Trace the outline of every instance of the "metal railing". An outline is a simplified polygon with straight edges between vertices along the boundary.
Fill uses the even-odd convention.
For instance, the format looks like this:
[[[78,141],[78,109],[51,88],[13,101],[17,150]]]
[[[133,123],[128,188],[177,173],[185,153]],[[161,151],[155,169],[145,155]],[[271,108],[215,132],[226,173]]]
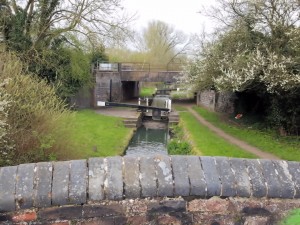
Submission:
[[[94,70],[105,71],[121,72],[122,71],[138,71],[155,72],[166,71],[171,72],[169,71],[174,71],[178,72],[183,70],[183,65],[182,63],[178,63],[158,64],[143,63],[137,62],[125,62],[119,63],[101,62],[97,62],[93,65]]]

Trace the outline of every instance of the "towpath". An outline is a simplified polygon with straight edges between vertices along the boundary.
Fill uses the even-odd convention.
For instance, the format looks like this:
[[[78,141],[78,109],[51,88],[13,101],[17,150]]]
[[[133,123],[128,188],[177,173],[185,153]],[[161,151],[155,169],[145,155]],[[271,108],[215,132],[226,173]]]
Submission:
[[[226,133],[224,131],[210,123],[197,113],[192,107],[192,105],[181,105],[184,106],[198,121],[198,122],[205,126],[216,134],[220,137],[233,144],[247,151],[256,155],[260,158],[265,159],[272,159],[276,160],[280,159],[280,158],[270,153],[265,152],[253,146],[252,146],[245,142]]]

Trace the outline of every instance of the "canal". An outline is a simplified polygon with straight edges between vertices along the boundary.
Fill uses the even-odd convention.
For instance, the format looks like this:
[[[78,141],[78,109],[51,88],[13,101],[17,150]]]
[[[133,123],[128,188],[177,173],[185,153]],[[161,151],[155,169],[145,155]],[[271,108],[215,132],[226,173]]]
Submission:
[[[169,133],[168,124],[167,122],[151,121],[144,121],[142,125],[137,129],[128,146],[126,150],[126,155],[141,155],[164,154],[168,154],[167,151],[167,145],[169,137]]]

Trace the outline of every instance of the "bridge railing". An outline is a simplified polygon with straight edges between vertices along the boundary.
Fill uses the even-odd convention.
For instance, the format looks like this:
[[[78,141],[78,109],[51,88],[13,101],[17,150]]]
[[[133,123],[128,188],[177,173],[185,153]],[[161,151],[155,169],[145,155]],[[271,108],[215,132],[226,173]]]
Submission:
[[[109,71],[118,72],[119,70],[119,63],[112,63],[106,62],[102,62],[96,61],[98,62],[94,63],[93,68],[94,70],[105,71]]]
[[[102,71],[112,71],[116,72],[127,71],[144,71],[149,72],[170,71],[183,71],[183,65],[182,63],[178,63],[158,64],[152,64],[144,62],[124,62],[120,63],[100,62],[96,62],[93,66],[94,71],[95,70]]]

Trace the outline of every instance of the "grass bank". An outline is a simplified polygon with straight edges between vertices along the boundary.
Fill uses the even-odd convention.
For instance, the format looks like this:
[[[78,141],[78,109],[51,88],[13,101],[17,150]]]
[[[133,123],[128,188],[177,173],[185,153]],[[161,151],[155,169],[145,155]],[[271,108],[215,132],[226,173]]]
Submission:
[[[221,156],[243,158],[256,158],[256,156],[252,154],[247,152],[240,148],[234,145],[229,143],[225,140],[221,138],[211,131],[206,127],[199,123],[195,117],[189,112],[185,111],[184,107],[180,107],[175,106],[176,110],[180,113],[181,126],[183,126],[188,138],[193,146],[193,153],[197,155],[216,156]]]
[[[69,155],[73,158],[78,158],[100,157],[121,155],[127,146],[134,130],[129,128],[124,127],[123,123],[121,118],[107,116],[98,114],[92,110],[83,110],[75,113],[75,118],[73,123],[71,135],[73,150]]]
[[[219,114],[209,111],[201,107],[194,106],[193,109],[208,121],[221,129],[227,133],[240,139],[266,152],[274,154],[282,159],[287,160],[300,161],[300,137],[282,137],[276,134],[276,132],[269,130],[260,130],[255,128],[248,125],[246,126],[242,124],[236,124],[236,125],[229,121],[225,121],[221,118]]]

